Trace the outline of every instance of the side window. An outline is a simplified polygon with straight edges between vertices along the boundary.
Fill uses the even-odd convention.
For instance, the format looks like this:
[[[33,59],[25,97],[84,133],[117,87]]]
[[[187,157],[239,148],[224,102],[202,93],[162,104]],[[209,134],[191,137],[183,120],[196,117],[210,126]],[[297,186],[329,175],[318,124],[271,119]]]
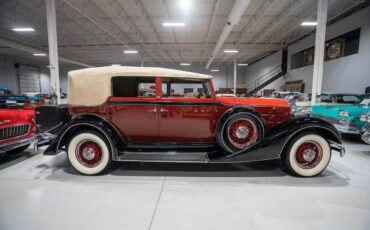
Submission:
[[[128,76],[124,77],[113,77],[112,80],[112,96],[117,97],[154,97],[156,96],[156,92],[155,77],[133,77]]]
[[[323,94],[320,96],[320,101],[323,102],[331,103],[332,101],[329,95]]]
[[[354,95],[346,95],[342,97],[343,104],[344,103],[358,103],[360,99],[358,99],[360,98]]]
[[[209,98],[213,97],[212,92],[211,86],[209,80],[205,79],[199,79],[201,80],[195,79],[189,79],[169,78],[162,78],[162,97],[176,97],[199,98]]]

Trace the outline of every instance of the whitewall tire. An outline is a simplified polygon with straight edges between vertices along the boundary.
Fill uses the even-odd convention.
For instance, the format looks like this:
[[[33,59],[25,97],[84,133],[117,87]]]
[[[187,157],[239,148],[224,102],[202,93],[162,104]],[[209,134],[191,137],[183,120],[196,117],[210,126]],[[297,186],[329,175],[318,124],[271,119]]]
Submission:
[[[326,168],[329,163],[331,156],[331,149],[328,143],[321,135],[314,133],[304,133],[292,139],[287,148],[286,153],[283,160],[285,165],[291,174],[304,177],[310,177],[315,176],[321,173]]]
[[[75,170],[82,174],[89,175],[94,175],[99,174],[103,172],[110,167],[111,161],[110,147],[104,136],[97,132],[91,131],[87,131],[85,132],[77,133],[70,139],[67,152],[69,161]]]

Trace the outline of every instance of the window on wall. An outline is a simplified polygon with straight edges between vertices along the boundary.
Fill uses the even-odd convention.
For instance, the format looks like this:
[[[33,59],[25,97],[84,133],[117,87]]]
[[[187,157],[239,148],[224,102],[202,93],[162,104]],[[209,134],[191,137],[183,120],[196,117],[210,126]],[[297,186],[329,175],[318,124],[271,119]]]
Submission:
[[[41,92],[40,79],[40,72],[38,67],[28,66],[24,65],[20,65],[19,70],[19,75],[20,91],[21,93],[25,93],[34,92],[39,93]]]
[[[115,97],[154,97],[156,96],[156,92],[155,77],[132,77],[127,76],[123,77],[113,77],[112,80],[112,95]]]
[[[359,28],[339,36],[330,40],[325,43],[325,61],[328,61],[355,54],[358,53],[359,47],[359,42],[361,29]],[[315,47],[311,47],[307,49],[296,53],[291,56],[291,69],[294,69],[310,65],[313,65],[314,61],[314,52]]]
[[[199,79],[188,79],[168,78],[162,78],[162,97],[181,97],[204,98],[208,98],[213,97],[211,87],[209,80],[203,79],[197,80]]]

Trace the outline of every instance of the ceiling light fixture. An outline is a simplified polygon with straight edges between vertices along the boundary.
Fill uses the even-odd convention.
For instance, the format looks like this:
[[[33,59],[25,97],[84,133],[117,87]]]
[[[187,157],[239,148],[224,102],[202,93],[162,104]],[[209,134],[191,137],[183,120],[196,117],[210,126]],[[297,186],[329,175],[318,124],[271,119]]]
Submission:
[[[29,32],[36,31],[32,28],[30,27],[24,27],[20,28],[14,28],[11,30],[18,32]]]
[[[190,63],[180,63],[181,66],[190,66],[192,64]]]
[[[212,69],[209,71],[214,72],[220,72],[220,70],[216,69]]]
[[[35,53],[31,55],[35,56],[46,56],[46,54],[42,53]]]
[[[185,23],[181,22],[164,22],[162,25],[165,27],[181,27],[185,26]]]
[[[248,66],[248,63],[238,63],[238,66]]]
[[[231,49],[227,50],[224,50],[224,53],[237,53],[240,51],[236,50]]]
[[[139,52],[136,50],[124,50],[124,54],[136,54]]]
[[[191,5],[191,1],[189,0],[181,0],[180,3],[181,8],[185,10],[188,10],[189,9]]]
[[[316,26],[317,24],[317,22],[309,21],[305,21],[307,22],[303,22],[302,21],[301,26]]]

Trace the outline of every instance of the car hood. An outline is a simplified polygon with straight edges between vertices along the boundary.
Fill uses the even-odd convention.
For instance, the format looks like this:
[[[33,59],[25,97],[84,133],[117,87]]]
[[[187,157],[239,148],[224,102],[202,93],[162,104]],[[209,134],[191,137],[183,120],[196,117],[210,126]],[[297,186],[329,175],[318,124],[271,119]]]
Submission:
[[[34,110],[11,109],[0,109],[0,126],[5,125],[17,124],[18,123],[32,122],[32,118],[34,117]]]
[[[359,117],[361,113],[365,111],[370,110],[370,108],[362,105],[333,105],[314,105],[316,106],[312,106],[312,114],[325,116],[336,117],[340,117],[339,114],[339,110],[343,110],[347,111],[350,115],[350,117]]]
[[[259,106],[268,106],[275,107],[273,106],[284,107],[289,107],[289,105],[288,101],[282,99],[266,98],[241,98],[235,97],[237,98],[229,97],[223,97],[221,96],[217,98],[219,100],[221,104],[229,106],[252,106],[250,107]]]

